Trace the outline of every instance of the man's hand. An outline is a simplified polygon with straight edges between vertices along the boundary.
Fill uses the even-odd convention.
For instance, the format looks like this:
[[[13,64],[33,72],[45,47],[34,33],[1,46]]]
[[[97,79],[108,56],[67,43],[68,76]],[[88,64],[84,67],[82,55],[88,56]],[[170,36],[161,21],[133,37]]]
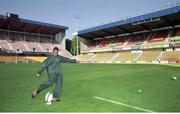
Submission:
[[[37,73],[36,76],[39,77],[40,77],[40,74]]]

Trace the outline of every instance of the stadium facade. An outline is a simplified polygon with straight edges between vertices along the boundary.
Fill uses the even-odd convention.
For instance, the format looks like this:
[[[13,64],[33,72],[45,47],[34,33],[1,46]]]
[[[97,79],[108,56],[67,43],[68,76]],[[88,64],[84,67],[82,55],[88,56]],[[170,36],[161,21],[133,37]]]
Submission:
[[[106,24],[78,31],[77,35],[81,42],[81,53],[79,57],[80,61],[84,63],[180,63],[180,5],[179,3],[174,6],[169,7],[165,9],[160,10],[138,16],[133,17]]]
[[[51,51],[54,46],[59,47],[61,50],[61,54],[64,56],[68,57],[72,57],[72,56],[65,48],[65,40],[66,30],[69,28],[67,27],[53,24],[40,22],[26,19],[19,18],[19,16],[15,14],[8,13],[5,15],[0,15],[0,52],[1,56],[0,57],[0,61],[11,62],[28,62],[29,60],[36,61],[41,61],[46,57],[43,55],[47,55]]]

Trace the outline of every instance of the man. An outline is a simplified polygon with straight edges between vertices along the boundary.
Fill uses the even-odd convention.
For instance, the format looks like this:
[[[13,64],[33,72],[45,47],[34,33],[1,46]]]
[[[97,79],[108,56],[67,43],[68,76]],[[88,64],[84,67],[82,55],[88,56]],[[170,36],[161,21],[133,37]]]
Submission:
[[[48,58],[43,61],[43,64],[41,68],[37,73],[37,77],[39,77],[46,68],[48,76],[48,81],[45,83],[40,85],[38,89],[35,90],[32,94],[32,98],[33,98],[39,95],[39,93],[48,87],[55,82],[56,83],[55,88],[53,92],[53,100],[51,101],[59,101],[60,99],[61,91],[62,89],[63,79],[61,67],[61,63],[66,62],[75,63],[76,61],[75,59],[71,59],[58,55],[59,51],[59,50],[56,46],[55,48],[54,46],[52,55],[48,57]]]

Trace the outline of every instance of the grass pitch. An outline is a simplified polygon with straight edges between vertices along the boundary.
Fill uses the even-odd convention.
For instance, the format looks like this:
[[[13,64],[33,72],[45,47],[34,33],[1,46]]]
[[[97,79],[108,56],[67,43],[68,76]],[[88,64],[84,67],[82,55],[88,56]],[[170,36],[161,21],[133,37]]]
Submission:
[[[44,99],[45,93],[51,90],[54,87],[51,87],[41,93],[37,98],[33,99],[31,97],[31,93],[42,83],[47,80],[47,74],[43,73],[42,77],[38,78],[35,75],[37,70],[40,66],[40,64],[0,64],[0,112],[142,112],[144,111],[125,106],[93,98],[96,96],[114,101],[123,103],[141,108],[150,110],[156,112],[180,112],[180,67],[172,66],[160,65],[126,64],[62,64],[64,78],[64,82],[61,100],[60,102],[56,102],[51,105],[46,105]],[[172,80],[172,76],[176,76],[178,80]],[[140,89],[143,92],[139,92]]]

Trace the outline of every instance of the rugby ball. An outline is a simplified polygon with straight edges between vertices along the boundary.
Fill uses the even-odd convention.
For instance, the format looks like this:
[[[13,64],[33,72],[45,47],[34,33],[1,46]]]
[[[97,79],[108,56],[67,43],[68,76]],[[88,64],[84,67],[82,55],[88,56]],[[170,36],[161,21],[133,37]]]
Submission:
[[[45,101],[50,102],[51,102],[53,98],[53,94],[51,92],[47,92],[49,93],[46,93],[45,97]]]

